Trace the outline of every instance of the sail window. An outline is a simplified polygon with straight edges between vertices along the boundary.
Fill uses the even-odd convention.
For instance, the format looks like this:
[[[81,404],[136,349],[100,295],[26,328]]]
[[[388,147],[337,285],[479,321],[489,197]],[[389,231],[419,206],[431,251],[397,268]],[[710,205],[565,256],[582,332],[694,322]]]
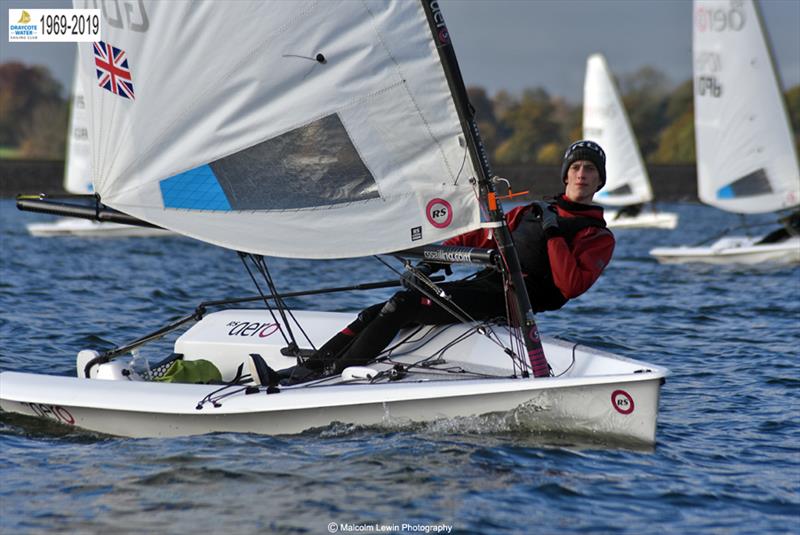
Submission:
[[[718,192],[718,198],[723,199],[729,199],[768,194],[773,192],[772,188],[765,169],[761,168],[742,177],[722,188]]]
[[[356,150],[338,115],[330,115],[210,164],[234,210],[258,210],[307,208],[359,201],[379,197],[377,184]]]
[[[372,199],[380,197],[376,181],[358,153],[338,115],[333,114],[208,164],[161,181],[161,191],[165,208],[208,210],[279,210],[324,207]]]

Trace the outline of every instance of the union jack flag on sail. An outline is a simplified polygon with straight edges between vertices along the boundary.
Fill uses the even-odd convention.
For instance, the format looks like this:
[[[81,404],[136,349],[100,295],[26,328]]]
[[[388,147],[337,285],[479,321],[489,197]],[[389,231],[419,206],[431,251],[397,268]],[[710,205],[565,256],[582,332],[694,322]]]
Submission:
[[[128,60],[124,51],[102,41],[93,44],[95,58],[96,72],[99,86],[119,96],[133,100],[135,99],[131,73],[128,64]]]

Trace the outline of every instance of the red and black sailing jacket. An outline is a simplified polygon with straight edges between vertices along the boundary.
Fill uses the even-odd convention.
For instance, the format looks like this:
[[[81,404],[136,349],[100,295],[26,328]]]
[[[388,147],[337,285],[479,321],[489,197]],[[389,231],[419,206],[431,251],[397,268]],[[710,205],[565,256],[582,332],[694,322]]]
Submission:
[[[589,289],[599,277],[611,259],[615,245],[614,235],[606,227],[603,217],[603,208],[596,205],[585,205],[570,201],[563,194],[550,203],[555,205],[559,225],[544,232],[536,207],[528,205],[515,208],[506,214],[506,220],[513,238],[534,311],[559,310],[569,299],[579,296]],[[480,229],[446,240],[443,245],[497,248],[491,229]]]

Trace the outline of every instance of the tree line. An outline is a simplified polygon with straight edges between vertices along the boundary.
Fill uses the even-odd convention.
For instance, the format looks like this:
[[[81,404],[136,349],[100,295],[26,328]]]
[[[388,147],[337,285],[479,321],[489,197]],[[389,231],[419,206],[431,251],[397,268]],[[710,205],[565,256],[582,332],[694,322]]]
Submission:
[[[481,87],[471,87],[468,91],[483,139],[493,163],[500,165],[541,164],[560,164],[563,148],[572,141],[582,138],[582,105],[568,103],[540,88],[525,90],[518,97],[501,90],[492,99]],[[636,72],[618,77],[617,84],[643,157],[648,164],[695,164],[693,89],[691,78],[673,88],[665,75],[652,67],[644,67]],[[797,146],[800,153],[800,84],[784,93]]]
[[[564,147],[571,141],[582,137],[582,109],[580,104],[571,104],[541,88],[528,89],[516,96],[502,90],[491,98],[483,88],[471,86],[468,90],[483,139],[493,163],[500,165],[559,164]],[[62,97],[63,88],[46,67],[9,62],[0,64],[0,147],[2,154],[28,158],[64,159],[70,99]],[[665,75],[652,67],[644,67],[633,73],[620,76],[617,81],[622,98],[645,161],[652,164],[695,163],[692,80],[688,80],[673,88]],[[800,84],[786,91],[786,100],[796,139],[800,147]]]

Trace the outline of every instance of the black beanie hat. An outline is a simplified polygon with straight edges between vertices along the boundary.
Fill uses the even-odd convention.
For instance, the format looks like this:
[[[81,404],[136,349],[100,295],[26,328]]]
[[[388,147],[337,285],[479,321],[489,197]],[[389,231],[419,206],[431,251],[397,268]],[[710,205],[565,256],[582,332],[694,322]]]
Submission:
[[[570,145],[565,154],[562,163],[561,171],[562,181],[566,184],[567,173],[570,166],[574,161],[586,160],[594,163],[599,172],[600,181],[597,192],[606,184],[606,172],[605,165],[606,157],[604,151],[597,143],[587,140],[579,140]]]

